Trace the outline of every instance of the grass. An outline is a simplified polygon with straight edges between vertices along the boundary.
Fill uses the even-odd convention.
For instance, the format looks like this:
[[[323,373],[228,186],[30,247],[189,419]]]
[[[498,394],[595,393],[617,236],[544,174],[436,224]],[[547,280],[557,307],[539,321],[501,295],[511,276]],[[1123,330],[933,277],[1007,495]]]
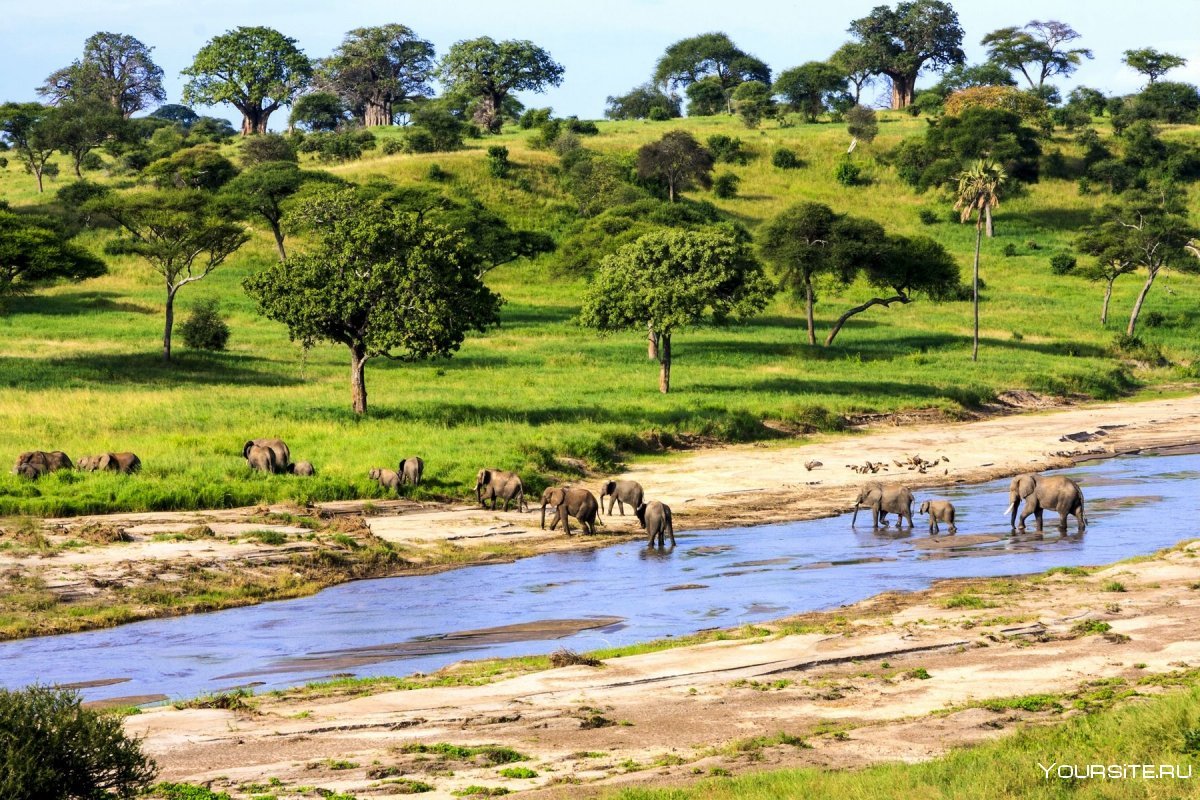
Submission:
[[[248,505],[267,502],[381,498],[387,493],[367,479],[367,468],[421,453],[429,465],[418,497],[465,497],[477,468],[486,464],[521,470],[534,492],[550,480],[575,474],[570,457],[602,471],[662,445],[696,440],[765,440],[777,435],[762,422],[834,428],[853,415],[931,407],[953,417],[1009,388],[1109,398],[1195,376],[1176,367],[1144,367],[1118,361],[1108,352],[1116,324],[1137,290],[1136,279],[1118,281],[1109,330],[1095,322],[1101,290],[1078,277],[1050,275],[1046,255],[1066,246],[1100,196],[1079,197],[1070,181],[1047,180],[1006,201],[997,218],[997,238],[984,243],[983,350],[979,363],[969,362],[969,303],[914,303],[855,318],[832,348],[806,346],[798,304],[783,295],[749,324],[677,334],[673,392],[662,397],[637,333],[600,338],[573,323],[585,277],[557,272],[553,254],[493,270],[487,281],[506,299],[500,328],[468,340],[453,359],[423,365],[373,361],[368,368],[371,413],[359,420],[349,410],[344,351],[328,345],[302,352],[279,325],[260,318],[239,286],[242,278],[272,262],[270,237],[262,230],[218,272],[179,294],[179,318],[204,297],[219,297],[234,334],[228,352],[213,354],[179,349],[176,363],[164,367],[156,354],[164,298],[148,267],[127,256],[109,257],[110,275],[12,301],[0,322],[0,453],[57,448],[74,455],[103,450],[135,450],[146,466],[139,475],[59,473],[32,484],[0,474],[0,513],[45,515]],[[902,115],[884,114],[879,140],[856,155],[872,183],[847,190],[830,176],[848,138],[843,125],[819,124],[748,131],[730,118],[607,123],[585,144],[604,151],[628,151],[675,128],[740,136],[757,157],[745,166],[724,166],[742,179],[741,197],[723,200],[697,193],[752,229],[790,203],[813,199],[881,221],[894,233],[931,235],[947,246],[965,269],[969,264],[974,231],[949,222],[950,203],[942,196],[913,194],[877,156],[926,124]],[[435,161],[452,175],[448,192],[476,196],[515,223],[561,238],[577,220],[550,170],[556,158],[528,147],[529,133],[513,131],[452,154],[380,156],[331,169],[355,181],[381,176],[403,184],[416,182]],[[1200,346],[1191,334],[1197,278],[1170,275],[1171,295],[1157,287],[1146,308],[1164,313],[1167,323],[1143,334],[1177,364],[1191,364]],[[319,472],[314,478],[254,474],[239,457],[246,438],[278,434]],[[15,163],[0,172],[0,197],[18,206],[53,203],[56,183],[40,198]],[[824,330],[842,310],[870,295],[868,286],[821,287],[817,324]],[[523,181],[492,178],[484,168],[484,148],[493,142],[506,145]],[[768,154],[780,144],[794,148],[809,166],[787,171],[771,167]],[[99,252],[109,232],[85,232],[82,243]],[[917,217],[927,207],[948,220],[926,227]],[[1019,245],[1015,258],[999,255],[1012,242]]]
[[[478,761],[495,765],[506,764],[529,760],[528,756],[508,747],[497,745],[488,745],[468,746],[445,743],[426,744],[422,743],[414,743],[401,746],[400,751],[404,753],[435,754],[451,760],[466,761]]]

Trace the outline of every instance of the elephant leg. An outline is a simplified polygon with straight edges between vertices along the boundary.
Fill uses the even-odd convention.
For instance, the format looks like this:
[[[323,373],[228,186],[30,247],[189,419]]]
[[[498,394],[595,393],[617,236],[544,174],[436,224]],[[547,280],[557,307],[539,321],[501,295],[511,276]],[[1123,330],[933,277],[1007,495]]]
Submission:
[[[558,517],[562,522],[565,535],[570,535],[569,518],[568,511],[565,505],[559,507],[558,512]]]
[[[1042,533],[1044,529],[1044,522],[1043,518],[1044,510],[1040,505],[1034,509],[1034,514],[1036,522],[1036,530],[1038,533]]]
[[[625,516],[624,505],[623,501],[617,498],[617,504],[620,512],[620,516]]]
[[[955,522],[951,520],[948,526],[948,531],[950,535],[956,534],[957,528]]]
[[[939,531],[936,519],[931,516],[929,523],[929,535],[936,535]]]

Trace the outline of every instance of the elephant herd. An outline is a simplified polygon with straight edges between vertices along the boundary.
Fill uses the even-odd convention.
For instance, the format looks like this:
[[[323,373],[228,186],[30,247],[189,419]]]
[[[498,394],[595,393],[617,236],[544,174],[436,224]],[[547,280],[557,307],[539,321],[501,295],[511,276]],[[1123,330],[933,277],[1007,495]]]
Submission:
[[[1009,497],[1010,503],[1005,513],[1010,516],[1010,528],[1024,532],[1026,519],[1032,515],[1035,519],[1037,533],[1043,532],[1043,513],[1048,510],[1059,514],[1058,531],[1065,535],[1069,516],[1075,516],[1078,534],[1086,528],[1083,493],[1077,482],[1065,476],[1045,476],[1033,473],[1015,476],[1010,483]],[[871,509],[873,528],[888,527],[887,514],[894,513],[898,517],[897,528],[902,527],[905,520],[913,527],[912,507],[915,498],[908,487],[896,484],[888,485],[875,481],[864,484],[855,500],[852,525],[856,523],[859,509]],[[936,535],[940,530],[939,523],[946,523],[951,536],[957,532],[955,507],[951,502],[944,500],[924,500],[917,513],[929,515],[929,534]],[[1023,500],[1024,506],[1018,515],[1018,506]]]
[[[15,474],[30,480],[35,480],[45,475],[61,470],[74,468],[83,471],[111,471],[123,474],[129,474],[139,471],[142,465],[139,457],[132,452],[107,453],[85,456],[74,462],[63,451],[30,451],[19,454],[12,471]]]

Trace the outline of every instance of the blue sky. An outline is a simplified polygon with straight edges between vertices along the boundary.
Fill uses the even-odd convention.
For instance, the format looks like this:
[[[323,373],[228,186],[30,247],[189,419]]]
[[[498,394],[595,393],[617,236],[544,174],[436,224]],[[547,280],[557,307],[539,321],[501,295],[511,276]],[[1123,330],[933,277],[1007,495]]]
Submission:
[[[701,32],[723,29],[742,47],[768,62],[776,72],[809,60],[825,58],[846,39],[847,22],[865,14],[882,0],[843,0],[839,2],[700,0],[595,0],[587,4],[553,0],[343,0],[293,0],[289,2],[251,0],[0,0],[0,100],[36,99],[34,89],[52,71],[79,56],[84,38],[101,29],[133,35],[154,48],[155,61],[165,70],[169,102],[177,102],[183,82],[178,73],[209,38],[239,25],[269,25],[294,38],[311,58],[328,54],[349,28],[393,22],[406,24],[444,53],[452,42],[485,34],[497,38],[529,38],[543,46],[566,68],[564,85],[545,94],[521,96],[528,105],[553,106],[557,114],[600,118],[608,95],[620,93],[647,79],[657,58],[671,41]],[[1120,94],[1139,89],[1141,79],[1119,62],[1123,49],[1152,46],[1189,57],[1189,66],[1171,73],[1170,78],[1200,83],[1200,37],[1195,36],[1195,4],[1190,0],[1096,0],[1089,2],[1017,0],[1001,3],[959,0],[955,5],[966,33],[964,41],[971,62],[983,59],[979,39],[994,28],[1048,18],[1064,20],[1083,34],[1082,44],[1096,53],[1064,88],[1080,83]],[[212,112],[235,119],[237,112],[225,107]]]

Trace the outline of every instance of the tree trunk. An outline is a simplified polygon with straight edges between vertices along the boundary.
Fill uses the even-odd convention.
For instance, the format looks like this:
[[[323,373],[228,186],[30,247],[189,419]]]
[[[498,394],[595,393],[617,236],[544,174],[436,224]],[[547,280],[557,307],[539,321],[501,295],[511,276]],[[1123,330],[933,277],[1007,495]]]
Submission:
[[[811,276],[806,275],[805,280],[806,302],[806,317],[808,342],[811,346],[816,344],[814,315],[814,300],[811,282]]]
[[[654,332],[653,323],[647,323],[648,360],[657,360],[659,355],[659,344],[658,335]]]
[[[860,305],[850,309],[840,316],[833,326],[825,341],[825,346],[831,345],[843,326],[849,318],[877,305],[889,306],[894,302],[908,303],[911,299],[903,294],[898,294],[889,298],[874,298]]]
[[[286,254],[284,242],[284,235],[279,221],[272,221],[270,224],[276,245],[279,258],[281,262],[286,261]]]
[[[1106,327],[1110,301],[1113,289],[1113,285],[1115,278],[1108,280],[1106,286],[1100,319],[1103,327]]]
[[[913,101],[915,76],[895,74],[889,74],[892,84],[892,108],[896,110],[906,108]]]
[[[669,202],[674,203],[675,201],[675,185],[674,180],[668,179]]]
[[[43,171],[41,168],[33,169],[37,182],[39,194],[44,193],[43,180]]]
[[[985,216],[986,236],[989,238],[993,238],[994,234],[994,228],[993,219],[990,206],[985,206],[984,212]]]
[[[979,335],[979,277],[980,253],[983,230],[982,220],[977,220],[977,232],[974,259],[973,274],[973,305],[974,325],[972,361],[978,361]]]
[[[660,365],[659,388],[660,392],[665,394],[669,392],[670,380],[671,358],[671,334],[664,333],[660,335],[660,352],[659,357]]]
[[[77,178],[81,179],[83,178],[81,168],[82,155],[73,158],[73,169],[75,174]]]
[[[163,340],[163,360],[170,363],[174,313],[173,306],[175,293],[174,289],[168,286],[165,312],[165,316]]]
[[[350,347],[351,353],[351,377],[352,407],[355,414],[361,415],[365,414],[367,409],[367,395],[365,381],[365,365],[367,358],[365,350],[362,346],[355,345]]]
[[[372,100],[367,102],[364,112],[363,122],[366,127],[389,126],[393,124],[393,117],[391,103],[386,100]]]
[[[1151,288],[1156,278],[1159,268],[1151,268],[1148,276],[1144,284],[1135,301],[1127,328],[1127,335],[1133,337],[1135,333],[1137,323],[1143,303]]]
[[[268,121],[271,114],[274,109],[270,108],[265,109],[252,107],[242,108],[243,116],[241,134],[245,136],[259,134],[264,134],[268,132]]]

